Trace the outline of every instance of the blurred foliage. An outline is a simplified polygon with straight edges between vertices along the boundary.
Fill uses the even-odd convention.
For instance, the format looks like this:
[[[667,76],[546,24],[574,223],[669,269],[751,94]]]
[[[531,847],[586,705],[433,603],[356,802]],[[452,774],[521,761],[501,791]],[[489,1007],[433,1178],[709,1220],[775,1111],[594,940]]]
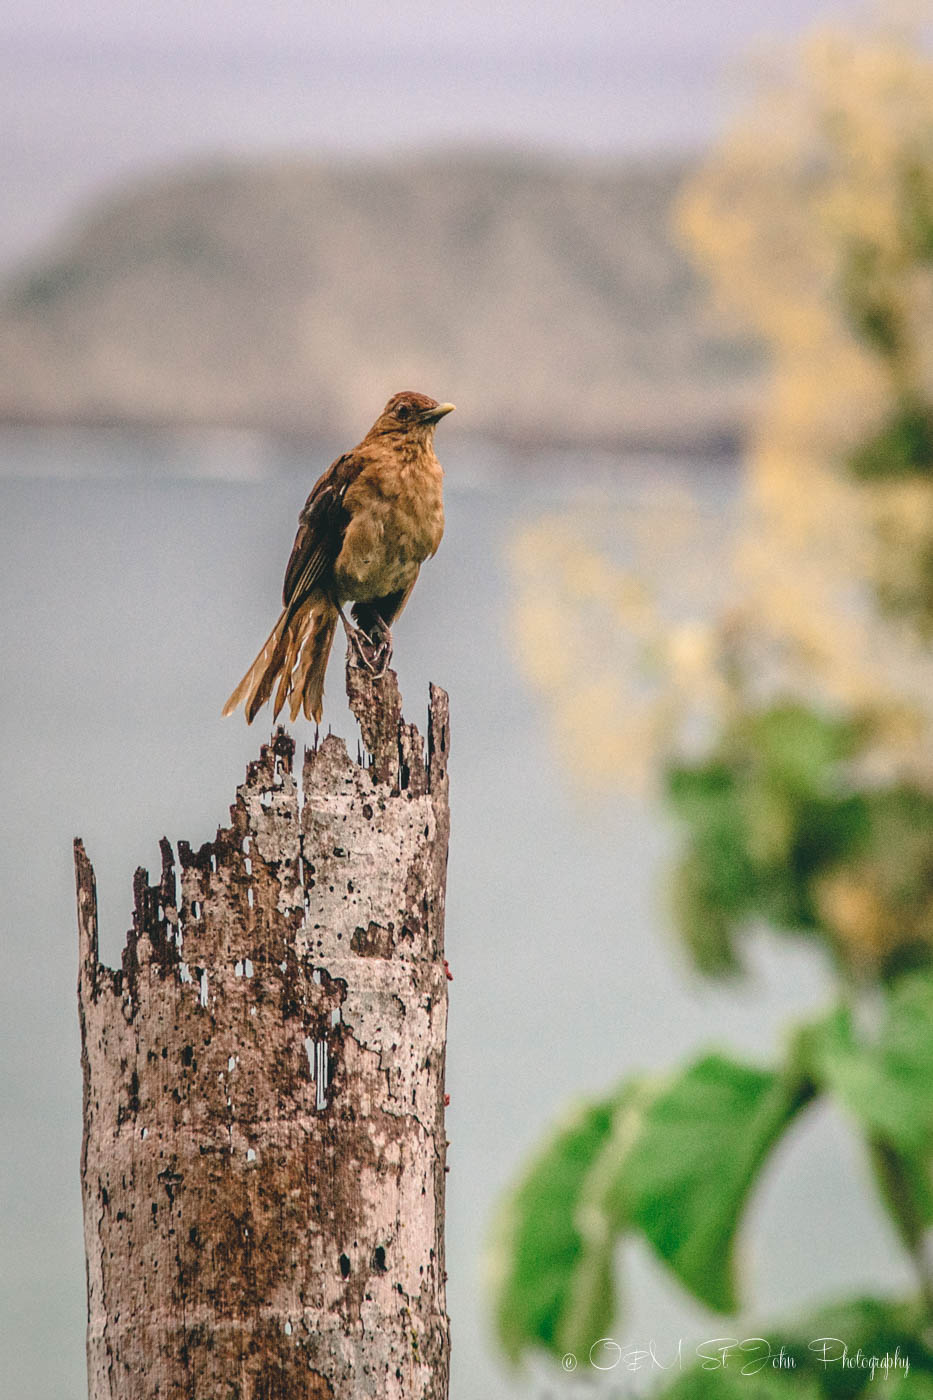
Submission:
[[[765,1330],[773,1352],[783,1346],[798,1359],[789,1379],[782,1372],[760,1376],[763,1396],[794,1380],[813,1385],[813,1396],[859,1394],[866,1376],[823,1366],[811,1351],[814,1338],[830,1336],[870,1355],[901,1348],[913,1371],[932,1370],[929,1280],[923,1250],[933,1219],[933,970],[891,979],[880,1031],[859,1030],[851,1008],[843,1003],[820,1021],[795,1028],[782,1065],[769,1069],[747,1065],[722,1054],[708,1054],[663,1081],[640,1078],[625,1082],[608,1099],[582,1108],[570,1125],[558,1130],[505,1201],[494,1234],[496,1316],[500,1338],[513,1360],[535,1345],[557,1356],[584,1356],[609,1329],[615,1310],[612,1260],[618,1241],[634,1233],[644,1239],[685,1289],[714,1312],[734,1313],[742,1306],[733,1261],[744,1209],[772,1152],[802,1109],[822,1096],[833,1099],[863,1136],[884,1205],[918,1266],[922,1297],[902,1305],[859,1300],[809,1318],[796,1333],[778,1325]],[[736,1377],[723,1368],[683,1376],[665,1396],[729,1396]]]
[[[495,1260],[498,1293],[503,1303],[499,1313],[499,1335],[506,1353],[515,1361],[532,1337],[558,1356],[578,1345],[587,1345],[610,1325],[615,1312],[608,1230],[593,1238],[582,1203],[594,1163],[603,1152],[615,1118],[626,1113],[627,1092],[620,1100],[585,1108],[570,1124],[560,1128],[528,1172],[498,1221]]]
[[[730,1312],[737,1306],[733,1258],[734,1241],[744,1204],[766,1155],[810,1094],[809,1084],[795,1072],[788,1076],[739,1064],[720,1055],[710,1055],[691,1066],[658,1091],[644,1106],[637,1132],[628,1131],[625,1146],[608,1177],[603,1207],[610,1226],[617,1234],[628,1228],[640,1230],[660,1257],[693,1295],[715,1311]]]
[[[568,773],[585,788],[615,795],[621,782],[637,791],[656,780],[659,755],[667,752],[688,711],[701,725],[713,723],[727,699],[727,687],[717,664],[717,639],[708,617],[725,604],[732,578],[727,555],[720,569],[710,570],[710,521],[701,515],[689,490],[658,484],[649,500],[627,502],[622,518],[611,509],[582,510],[546,517],[523,529],[512,545],[511,564],[517,588],[515,639],[521,666],[546,701],[556,747],[566,760]],[[629,561],[617,557],[619,540],[630,543],[636,556]]]
[[[712,755],[700,763],[671,765],[668,777],[669,796],[689,835],[674,881],[677,918],[695,960],[702,970],[712,973],[736,970],[736,937],[754,921],[823,938],[843,966],[858,975],[886,975],[910,963],[933,958],[933,796],[913,786],[856,787],[851,763],[865,740],[857,722],[829,717],[787,702],[759,712],[742,712],[723,733]]]
[[[817,470],[835,471],[844,487],[846,474],[863,486],[862,502],[880,573],[896,572],[897,530],[891,530],[891,512],[915,534],[919,506],[926,546],[918,551],[926,581],[907,590],[879,589],[876,596],[928,637],[933,631],[933,58],[929,46],[893,25],[850,35],[827,31],[815,35],[693,183],[682,203],[684,236],[712,279],[720,300],[761,336],[772,359],[772,388],[759,429],[752,475],[758,490],[780,469],[787,491]],[[912,477],[918,488],[911,497],[891,495],[887,487]]]
[[[795,1363],[749,1370],[704,1359],[654,1393],[680,1400],[874,1395],[889,1400],[933,1400],[933,723],[933,153],[933,50],[908,31],[882,23],[853,34],[823,32],[804,44],[746,122],[710,158],[682,199],[682,229],[720,299],[759,334],[771,356],[771,381],[746,461],[741,515],[732,532],[679,502],[624,518],[547,519],[522,535],[514,550],[519,648],[528,673],[547,700],[559,743],[576,778],[614,792],[621,779],[657,772],[684,839],[672,882],[676,919],[696,965],[713,976],[740,969],[742,936],[754,925],[815,940],[837,974],[838,1002],[821,1020],[792,1029],[782,1060],[765,1068],[709,1053],[668,1077],[627,1080],[553,1136],[510,1194],[497,1223],[495,1304],[499,1335],[513,1360],[534,1348],[584,1357],[615,1316],[613,1251],[628,1235],[643,1238],[683,1288],[705,1306],[729,1315],[744,1307],[733,1258],[746,1204],[770,1156],[805,1104],[831,1099],[859,1135],[874,1185],[916,1273],[917,1297],[899,1302],[857,1298],[763,1333]],[[828,1363],[811,1346],[817,1336],[841,1338],[852,1357],[908,1356],[910,1371]]]
[[[807,1078],[794,1067],[786,1075],[758,1069],[711,1054],[665,1082],[630,1081],[604,1103],[587,1106],[569,1127],[558,1131],[514,1191],[500,1214],[495,1239],[497,1317],[500,1338],[512,1359],[533,1342],[560,1356],[569,1351],[584,1353],[608,1328],[614,1316],[611,1266],[615,1244],[628,1233],[640,1232],[685,1288],[714,1310],[729,1311],[736,1305],[733,1250],[742,1208],[765,1157],[811,1092]]]
[[[933,412],[928,406],[907,400],[898,404],[891,418],[882,426],[881,430],[855,449],[850,458],[850,467],[856,477],[868,481],[888,477],[904,477],[914,474],[920,475],[933,473]]]
[[[658,1393],[661,1400],[734,1400],[746,1397],[763,1400],[797,1400],[847,1400],[864,1394],[880,1400],[933,1400],[933,1352],[925,1335],[927,1322],[919,1303],[861,1298],[817,1310],[798,1326],[770,1328],[765,1349],[760,1339],[752,1339],[715,1359],[716,1368],[704,1370],[702,1360]],[[844,1339],[849,1358],[863,1357],[870,1364],[842,1366],[838,1342]],[[870,1362],[873,1357],[880,1363],[873,1372]],[[711,1359],[713,1349],[703,1348]],[[910,1365],[904,1375],[904,1358]],[[901,1365],[890,1364],[897,1357]]]
[[[797,1057],[814,1079],[834,1094],[872,1140],[885,1141],[904,1154],[933,1153],[933,977],[927,972],[906,974],[894,982],[884,1005],[884,1018],[879,1031],[870,1038],[857,1030],[852,1008],[842,1006],[823,1021],[801,1033],[797,1043]]]

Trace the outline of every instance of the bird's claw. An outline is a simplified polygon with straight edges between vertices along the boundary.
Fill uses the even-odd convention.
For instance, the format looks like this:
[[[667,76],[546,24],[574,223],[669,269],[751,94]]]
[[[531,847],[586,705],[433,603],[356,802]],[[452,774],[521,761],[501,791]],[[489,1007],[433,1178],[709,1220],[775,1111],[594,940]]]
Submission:
[[[378,639],[370,638],[374,644],[373,657],[374,666],[372,673],[375,680],[384,676],[387,670],[393,654],[393,643],[390,629],[385,623],[380,622],[377,630],[382,634]]]
[[[378,639],[367,634],[363,629],[355,627],[349,622],[341,610],[340,614],[349,640],[357,654],[361,666],[368,671],[374,680],[382,678],[385,674],[392,656],[392,639],[390,629],[382,622],[376,624],[381,635]]]
[[[372,646],[371,655],[364,656],[364,663],[370,671],[373,679],[380,679],[385,675],[391,660],[393,649],[391,635],[386,628],[384,635],[378,642],[374,643],[372,638],[367,639]]]
[[[367,653],[365,636],[360,629],[348,628],[347,632],[348,638],[356,653],[360,666],[371,674],[375,676],[375,668]]]

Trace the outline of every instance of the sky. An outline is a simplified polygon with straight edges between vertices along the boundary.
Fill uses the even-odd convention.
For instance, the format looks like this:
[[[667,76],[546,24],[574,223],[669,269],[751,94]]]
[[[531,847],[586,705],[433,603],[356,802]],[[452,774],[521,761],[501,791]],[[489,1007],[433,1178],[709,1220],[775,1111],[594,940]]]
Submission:
[[[303,0],[162,0],[156,5],[114,0],[4,0],[0,22],[0,270],[35,255],[106,188],[174,162],[275,151],[346,154],[461,146],[496,146],[601,158],[703,147],[741,98],[752,55],[828,16],[852,17],[864,8],[859,0],[639,0],[576,0],[478,0],[471,4],[430,4],[420,0],[355,0],[341,5]]]

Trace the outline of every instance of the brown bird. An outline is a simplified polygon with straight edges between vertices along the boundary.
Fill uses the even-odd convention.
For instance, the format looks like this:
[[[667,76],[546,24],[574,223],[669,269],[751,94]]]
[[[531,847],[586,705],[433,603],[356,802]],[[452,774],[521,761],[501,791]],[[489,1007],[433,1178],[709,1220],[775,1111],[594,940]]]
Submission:
[[[414,392],[401,392],[392,398],[360,444],[337,460],[322,474],[305,503],[284,580],[283,609],[263,648],[223,708],[226,717],[242,702],[249,724],[276,687],[274,718],[288,701],[292,721],[303,707],[306,718],[321,722],[325,672],[338,620],[342,621],[365,666],[375,674],[383,673],[391,655],[391,626],[406,604],[424,561],[435,554],[444,532],[442,469],[432,448],[435,425],[455,407]],[[342,606],[350,601],[357,629],[348,622]]]

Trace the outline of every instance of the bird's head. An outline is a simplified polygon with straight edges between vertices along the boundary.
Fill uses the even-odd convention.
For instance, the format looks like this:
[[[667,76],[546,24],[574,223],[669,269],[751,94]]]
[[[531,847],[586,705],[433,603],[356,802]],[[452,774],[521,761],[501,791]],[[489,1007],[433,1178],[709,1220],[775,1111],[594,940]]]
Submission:
[[[425,395],[410,391],[404,391],[394,395],[388,402],[371,430],[370,435],[397,434],[427,438],[431,436],[438,421],[455,408],[452,403],[440,403]]]

